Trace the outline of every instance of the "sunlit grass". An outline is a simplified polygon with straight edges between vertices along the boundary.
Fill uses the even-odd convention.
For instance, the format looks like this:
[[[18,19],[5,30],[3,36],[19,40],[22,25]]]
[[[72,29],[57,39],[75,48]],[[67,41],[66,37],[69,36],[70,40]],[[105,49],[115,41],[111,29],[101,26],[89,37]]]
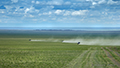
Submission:
[[[119,40],[119,36],[116,36],[117,35],[112,33],[110,36],[109,33],[104,33],[104,34],[100,32],[100,34],[96,32],[95,34],[94,32],[88,33],[90,32],[85,33],[84,30],[81,34],[81,32],[70,31],[64,32],[66,31],[60,31],[56,32],[52,31],[53,32],[47,31],[42,31],[44,32],[38,31],[15,31],[17,32],[11,31],[5,31],[1,32],[0,30],[0,68],[63,68],[70,67],[72,66],[68,64],[73,64],[73,67],[76,68],[86,68],[90,67],[90,68],[94,67],[95,68],[99,68],[100,66],[103,68],[119,68],[114,64],[113,64],[111,60],[107,56],[103,50],[102,51],[101,47],[106,47],[104,44],[103,46],[97,45],[81,45],[83,44],[77,45],[77,43],[62,43],[62,40],[68,39],[66,40],[75,39],[86,39],[88,40],[84,40],[87,44],[89,39],[90,40],[96,38],[96,39],[103,38],[102,40],[106,38],[112,40],[110,39],[118,37],[117,39]],[[119,54],[120,52],[120,48],[118,45],[116,50],[113,46],[110,46],[112,50],[117,51]],[[29,41],[29,39],[36,40],[48,40],[46,41]],[[118,57],[117,56],[118,62],[120,58]],[[114,58],[116,58],[113,53]],[[118,35],[120,33],[116,34]],[[73,62],[73,63],[70,62],[74,61]],[[96,41],[91,41],[94,42]],[[109,52],[112,54],[110,51]],[[101,41],[100,43],[102,43]],[[108,45],[107,47],[109,47]],[[57,40],[59,41],[56,41]],[[76,67],[77,66],[79,67]]]

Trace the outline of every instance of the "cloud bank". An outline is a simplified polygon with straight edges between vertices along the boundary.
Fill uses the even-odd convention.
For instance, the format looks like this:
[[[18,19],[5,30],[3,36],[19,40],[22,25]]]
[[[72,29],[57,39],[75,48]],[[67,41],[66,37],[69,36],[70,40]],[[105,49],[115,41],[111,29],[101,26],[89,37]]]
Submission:
[[[55,23],[57,23],[64,22],[60,24],[69,23],[71,23],[71,27],[75,23],[79,23],[79,26],[78,25],[78,24],[73,26],[75,26],[79,27],[80,25],[81,27],[84,26],[88,25],[91,26],[116,26],[120,25],[119,20],[120,22],[120,4],[120,0],[1,0],[0,3],[0,18],[2,22],[2,23],[4,26],[7,25],[3,23],[7,23],[12,25],[11,23],[15,24],[17,20],[18,22],[16,23],[20,23],[22,24],[18,26],[20,26],[24,25],[24,23],[29,24],[34,25],[34,23],[41,23],[41,25],[49,24],[53,24],[51,25],[60,27],[59,26],[54,24]],[[19,25],[15,25],[17,26]],[[36,19],[36,22],[35,21]]]

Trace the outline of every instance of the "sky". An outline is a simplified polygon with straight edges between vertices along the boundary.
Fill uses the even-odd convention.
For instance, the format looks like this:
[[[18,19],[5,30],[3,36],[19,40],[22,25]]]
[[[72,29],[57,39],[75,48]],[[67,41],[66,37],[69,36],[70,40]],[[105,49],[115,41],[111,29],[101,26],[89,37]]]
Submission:
[[[120,27],[120,0],[0,0],[0,27]]]

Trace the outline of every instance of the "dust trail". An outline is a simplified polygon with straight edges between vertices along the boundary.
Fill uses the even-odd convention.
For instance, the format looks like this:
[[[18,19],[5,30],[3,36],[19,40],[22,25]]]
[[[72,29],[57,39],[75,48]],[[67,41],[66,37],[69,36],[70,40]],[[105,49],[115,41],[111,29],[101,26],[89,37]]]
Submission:
[[[61,42],[61,40],[57,39],[33,39],[30,41],[34,41],[43,42]]]
[[[87,45],[115,45],[120,46],[120,39],[107,39],[101,38],[89,39],[85,39],[79,38],[81,39],[67,39],[62,42],[65,43],[75,43],[80,42],[80,44]]]
[[[33,41],[46,41],[44,40],[30,40]]]

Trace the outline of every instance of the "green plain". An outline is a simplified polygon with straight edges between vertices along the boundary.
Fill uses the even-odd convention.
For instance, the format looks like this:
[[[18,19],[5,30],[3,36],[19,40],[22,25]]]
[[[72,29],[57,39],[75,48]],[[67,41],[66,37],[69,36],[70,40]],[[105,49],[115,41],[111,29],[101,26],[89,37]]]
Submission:
[[[116,51],[114,48],[116,46],[107,46],[89,45],[77,45],[77,43],[71,43],[53,42],[49,42],[33,41],[29,41],[30,37],[32,39],[45,39],[50,38],[57,39],[61,40],[74,38],[80,36],[78,37],[84,38],[82,37],[89,38],[94,38],[94,34],[96,33],[91,34],[91,35],[78,32],[76,33],[68,32],[64,32],[62,33],[58,31],[59,32],[53,32],[45,31],[39,32],[21,31],[0,31],[0,68],[89,68],[87,67],[94,68],[120,68],[117,66],[107,57],[105,53],[101,48],[102,47],[111,47],[112,50]],[[95,35],[95,36],[100,37],[104,37],[103,33],[99,35]],[[109,38],[108,36],[104,38]],[[118,52],[120,53],[120,50],[117,51]],[[120,48],[118,45],[117,48]],[[112,33],[113,37],[116,37],[113,35]],[[84,35],[86,34],[88,35]],[[105,35],[107,35],[106,33]],[[69,34],[70,33],[72,34]],[[119,40],[119,37],[118,38]]]

